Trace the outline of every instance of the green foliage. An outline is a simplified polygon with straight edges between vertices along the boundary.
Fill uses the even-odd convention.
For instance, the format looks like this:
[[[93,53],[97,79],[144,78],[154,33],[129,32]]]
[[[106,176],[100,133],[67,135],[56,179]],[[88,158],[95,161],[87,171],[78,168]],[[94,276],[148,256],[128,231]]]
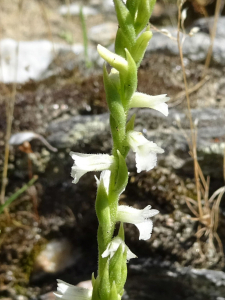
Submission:
[[[25,185],[16,192],[11,196],[8,198],[4,204],[0,205],[0,214],[14,201],[24,192],[31,186],[35,183],[34,182],[39,178],[36,176],[35,176],[28,182],[29,183]]]

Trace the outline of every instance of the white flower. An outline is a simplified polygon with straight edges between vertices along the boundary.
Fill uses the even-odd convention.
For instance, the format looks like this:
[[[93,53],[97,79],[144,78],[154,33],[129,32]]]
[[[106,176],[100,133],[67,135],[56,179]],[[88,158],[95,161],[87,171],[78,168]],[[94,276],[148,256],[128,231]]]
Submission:
[[[170,98],[165,96],[167,95],[165,94],[155,96],[151,96],[143,93],[136,92],[132,97],[129,106],[131,108],[138,107],[142,107],[151,108],[157,110],[166,116],[168,116],[168,105],[164,102],[167,102]]]
[[[71,175],[74,178],[73,183],[77,183],[79,180],[81,176],[90,171],[100,171],[110,169],[112,165],[114,162],[114,157],[110,155],[106,154],[86,154],[71,152],[70,154],[71,156],[74,160],[74,164],[72,168]]]
[[[150,238],[152,233],[153,223],[150,217],[152,217],[159,213],[159,211],[155,209],[151,210],[151,206],[149,205],[143,209],[137,209],[132,207],[121,205],[119,207],[118,205],[117,217],[117,221],[134,224],[139,230],[140,234],[139,239],[142,240],[140,239],[146,240]]]
[[[80,287],[75,286],[67,283],[61,280],[57,280],[58,284],[57,285],[57,292],[54,293],[57,298],[65,300],[90,300],[92,295],[92,291],[88,289]]]
[[[118,237],[114,237],[110,243],[108,245],[105,251],[103,252],[102,257],[103,258],[108,257],[109,255],[110,259],[111,259],[121,244],[122,244],[123,252],[127,249],[127,260],[138,257],[133,253],[129,249],[121,238],[117,236]]]
[[[138,173],[144,170],[148,171],[152,169],[156,166],[157,160],[157,153],[163,153],[164,151],[163,149],[159,147],[153,142],[149,141],[143,136],[141,132],[129,131],[128,130],[127,137],[127,142],[128,144],[136,154],[136,161],[137,171]]]

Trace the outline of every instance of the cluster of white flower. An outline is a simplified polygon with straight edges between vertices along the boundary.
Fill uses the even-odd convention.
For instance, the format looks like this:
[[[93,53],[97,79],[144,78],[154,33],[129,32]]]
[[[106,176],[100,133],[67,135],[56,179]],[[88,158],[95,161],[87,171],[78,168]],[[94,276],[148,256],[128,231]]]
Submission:
[[[109,194],[110,176],[115,166],[116,160],[113,155],[103,154],[84,154],[71,152],[71,156],[74,161],[71,174],[74,179],[72,183],[77,183],[84,174],[91,171],[102,171],[99,179],[96,177],[97,186],[102,182],[107,194]],[[137,172],[148,171],[152,169],[156,166],[158,153],[164,153],[163,149],[159,147],[153,142],[146,139],[141,132],[130,130],[126,134],[125,145],[129,147],[135,152]],[[158,210],[152,209],[150,205],[141,210],[131,207],[123,205],[119,205],[117,210],[116,221],[133,224],[139,229],[139,239],[146,240],[150,238],[152,232],[153,224],[150,218],[158,214]],[[141,107],[151,108],[157,110],[167,116],[168,114],[168,107],[166,103],[169,99],[166,95],[151,96],[141,93],[135,92],[131,98],[128,108]],[[83,300],[91,299],[91,293],[85,289],[77,288],[62,281],[58,281],[58,287],[56,295],[58,298],[62,298],[66,300],[78,299]],[[111,241],[101,255],[103,259],[107,257],[111,259],[119,247],[122,246],[122,251],[127,253],[127,260],[136,257],[128,248],[120,237],[116,236]],[[98,50],[101,56],[113,66],[116,70],[112,69],[111,73],[116,73],[121,67],[126,68],[128,63],[124,58],[113,53],[101,46],[98,46]]]

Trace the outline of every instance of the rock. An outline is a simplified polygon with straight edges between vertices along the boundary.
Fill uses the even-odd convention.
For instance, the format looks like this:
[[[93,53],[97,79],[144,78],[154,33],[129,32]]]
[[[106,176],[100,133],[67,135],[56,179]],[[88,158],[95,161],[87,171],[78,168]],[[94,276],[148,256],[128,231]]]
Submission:
[[[60,239],[62,240],[53,240],[47,243],[45,247],[38,255],[34,263],[34,270],[32,276],[32,280],[36,280],[43,276],[47,273],[55,274],[64,270],[68,267],[73,265],[77,260],[79,258],[78,255],[75,255],[71,245],[69,241],[65,239]]]
[[[5,39],[0,41],[1,61],[2,71],[0,75],[0,81],[6,83],[12,83],[16,81],[19,83],[25,83],[31,80],[35,81],[39,81],[58,74],[63,70],[73,70],[75,66],[80,65],[84,60],[84,47],[80,44],[74,44],[72,47],[64,44],[53,44],[49,40],[31,41],[22,41],[19,43],[18,54],[18,62],[17,73],[15,77],[15,72],[17,64],[17,59],[16,50],[18,45],[16,41],[11,39]],[[90,59],[96,59],[96,55],[92,55],[93,51],[92,47],[89,47]],[[96,49],[94,53],[97,53]]]
[[[115,14],[115,11],[114,4],[113,0],[104,0],[102,1],[103,13],[110,14]]]
[[[130,275],[126,287],[127,293],[130,300],[136,299],[137,294],[139,294],[139,299],[145,299],[176,300],[180,299],[187,300],[191,299],[196,300],[215,300],[222,299],[225,294],[225,273],[221,271],[216,271],[204,269],[196,269],[188,267],[180,267],[171,264],[171,262],[166,263],[166,261],[162,263],[148,259],[149,260],[138,260],[135,265],[132,261],[130,264]]]
[[[90,16],[97,15],[99,11],[94,8],[89,6],[83,6],[81,4],[75,3],[73,3],[69,5],[69,8],[68,5],[64,5],[60,6],[59,11],[60,14],[64,16],[68,14],[72,15],[74,16],[79,15],[81,6],[82,6],[83,13],[86,16]]]
[[[204,62],[210,45],[211,43],[209,34],[201,32],[197,32],[194,36],[190,37],[191,36],[186,36],[183,46],[183,52],[184,56],[193,61],[200,62]],[[168,55],[179,55],[179,50],[176,41],[171,39],[172,38],[167,37],[159,32],[155,32],[151,40],[147,49],[147,52],[154,53],[162,53]],[[214,39],[214,44],[212,56],[212,61],[222,66],[225,66],[225,37],[218,37]],[[170,32],[172,36],[176,38],[177,31],[171,27],[167,27],[166,30]]]
[[[142,131],[148,138],[156,143],[165,150],[165,154],[159,155],[159,164],[176,170],[185,174],[193,176],[193,163],[188,153],[189,149],[184,134],[190,137],[189,123],[186,115],[175,109],[170,109],[170,113],[168,118],[153,110],[145,109],[136,110],[136,123],[135,130]],[[62,149],[71,149],[81,152],[86,150],[95,153],[101,151],[107,154],[111,149],[111,138],[109,130],[108,114],[104,114],[93,116],[77,116],[63,120],[58,120],[51,123],[48,129],[48,141],[57,148]],[[198,135],[197,146],[199,159],[205,173],[219,179],[222,175],[222,166],[225,143],[224,137],[225,127],[225,109],[206,108],[204,109],[192,109],[193,120],[198,119]],[[183,133],[177,128],[176,118],[179,118],[183,129]],[[134,159],[128,159],[129,168],[134,169],[135,167]]]
[[[88,36],[91,41],[97,44],[100,44],[106,47],[107,46],[114,42],[116,35],[117,30],[118,28],[118,24],[116,23],[111,22],[107,22],[102,24],[101,24],[91,27],[88,32]]]
[[[199,27],[201,32],[203,32],[209,34],[210,34],[210,32],[213,28],[213,26],[215,18],[213,17],[210,17],[206,18],[201,18],[195,21],[191,27]],[[217,38],[225,38],[225,30],[224,32],[225,24],[225,17],[223,16],[221,16],[218,20],[217,24],[216,37]],[[191,29],[190,27],[189,30]]]
[[[54,292],[49,292],[45,294],[39,296],[38,299],[43,300],[55,300],[56,299],[56,295],[55,297]]]

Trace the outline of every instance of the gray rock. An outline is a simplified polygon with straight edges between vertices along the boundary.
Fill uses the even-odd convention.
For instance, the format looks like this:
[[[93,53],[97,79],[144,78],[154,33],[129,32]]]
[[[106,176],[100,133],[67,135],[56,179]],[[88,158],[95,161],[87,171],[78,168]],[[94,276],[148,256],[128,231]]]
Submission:
[[[130,277],[127,283],[127,292],[130,300],[132,300],[136,298],[137,293],[141,291],[139,299],[146,299],[175,300],[181,299],[186,300],[215,300],[222,299],[225,294],[225,273],[221,271],[217,271],[204,269],[195,269],[188,267],[178,267],[169,263],[149,260],[138,260],[137,264],[133,265],[131,261],[130,270]]]
[[[84,55],[83,56],[84,49],[82,44],[74,44],[72,47],[68,45],[53,43],[47,40],[33,41],[22,41],[18,44],[15,40],[9,39],[0,40],[1,68],[0,81],[6,83],[12,83],[16,81],[18,83],[25,83],[31,80],[38,81],[45,79],[51,76],[59,74],[63,70],[70,70],[82,63]],[[89,52],[93,53],[92,47],[89,47]],[[95,59],[94,54],[90,58]],[[18,47],[18,57],[17,54],[17,45]]]
[[[32,280],[36,280],[42,277],[47,274],[56,274],[61,272],[75,263],[79,258],[81,254],[74,253],[74,251],[71,244],[68,240],[64,239],[58,240],[55,239],[47,243],[45,247],[37,256],[34,263],[34,270],[32,276]]]
[[[211,42],[209,34],[201,32],[197,32],[193,37],[187,36],[185,39],[183,46],[183,52],[184,56],[193,61],[199,62],[203,62],[205,59]],[[162,34],[158,32],[155,32],[151,40],[147,49],[147,52],[154,53],[162,53],[168,55],[179,55],[179,50],[177,44],[177,42]],[[225,67],[225,37],[219,36],[215,38],[212,56],[212,61]],[[170,32],[173,37],[176,37],[177,33],[178,32],[171,27],[165,28]]]
[[[75,16],[73,15],[79,15],[82,4],[74,3],[70,4],[69,7],[66,5],[64,5],[60,6],[59,11],[60,14],[64,16],[68,14]],[[83,6],[83,14],[86,16],[91,16],[96,15],[98,14],[98,10],[95,9],[95,8],[87,6]]]
[[[91,41],[97,44],[100,44],[104,46],[108,46],[114,42],[116,35],[117,30],[118,28],[118,24],[116,23],[111,22],[107,22],[105,23],[104,23],[91,27],[88,32],[88,36]]]
[[[168,118],[153,110],[145,109],[141,110],[136,110],[136,123],[135,130],[141,131],[146,135],[148,139],[154,141],[165,150],[165,153],[159,156],[159,164],[174,169],[181,171],[187,174],[193,174],[193,163],[188,153],[189,149],[187,141],[183,134],[190,138],[189,122],[186,115],[172,108]],[[94,116],[77,116],[63,120],[58,120],[51,123],[48,129],[48,141],[57,148],[62,149],[74,149],[80,152],[87,150],[91,152],[101,151],[106,153],[111,151],[111,136],[109,131],[108,114],[103,114]],[[198,134],[197,145],[199,160],[201,165],[206,173],[217,178],[222,177],[222,164],[225,145],[224,137],[225,127],[225,109],[219,109],[208,108],[204,109],[192,109],[193,120],[198,119]],[[177,126],[176,118],[179,118],[183,131],[182,133]],[[129,168],[134,168],[134,160],[128,158]]]
[[[201,18],[197,20],[193,23],[192,27],[199,27],[201,32],[203,32],[209,34],[211,33],[209,32],[213,29],[214,19],[216,18],[212,17],[207,17],[209,18]],[[225,38],[225,29],[224,31],[225,25],[225,17],[223,16],[221,16],[218,20],[217,24],[216,37],[217,38]]]

